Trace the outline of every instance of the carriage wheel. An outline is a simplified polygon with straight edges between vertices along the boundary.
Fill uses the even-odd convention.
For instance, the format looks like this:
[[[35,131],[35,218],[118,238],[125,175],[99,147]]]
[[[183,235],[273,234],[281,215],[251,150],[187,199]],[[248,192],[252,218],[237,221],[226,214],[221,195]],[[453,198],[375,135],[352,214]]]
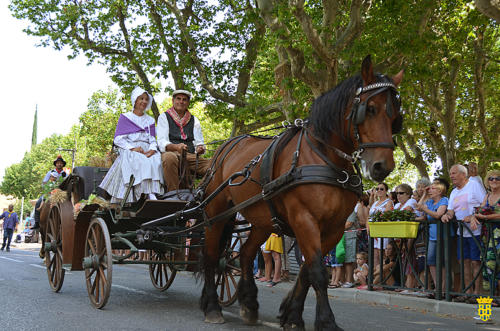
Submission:
[[[219,303],[222,306],[226,307],[231,305],[237,300],[237,281],[236,277],[241,274],[241,269],[239,266],[239,259],[240,253],[233,251],[239,242],[241,248],[241,238],[238,237],[233,239],[231,243],[223,252],[219,261],[219,270],[216,276],[216,285]]]
[[[61,214],[59,205],[56,205],[50,210],[46,228],[44,253],[49,283],[54,292],[59,292],[62,286],[64,280],[65,270],[63,267],[62,242],[62,235]]]
[[[165,291],[170,287],[174,280],[177,272],[173,265],[169,264],[149,264],[149,272],[150,276],[153,286],[161,291]],[[167,256],[165,253],[161,253],[153,251],[150,251],[150,259],[153,261],[163,261],[167,260]]]
[[[91,222],[88,229],[85,247],[85,256],[83,262],[85,270],[86,286],[91,303],[98,309],[104,307],[110,295],[112,278],[112,253],[110,236],[105,222],[100,218],[94,218]]]

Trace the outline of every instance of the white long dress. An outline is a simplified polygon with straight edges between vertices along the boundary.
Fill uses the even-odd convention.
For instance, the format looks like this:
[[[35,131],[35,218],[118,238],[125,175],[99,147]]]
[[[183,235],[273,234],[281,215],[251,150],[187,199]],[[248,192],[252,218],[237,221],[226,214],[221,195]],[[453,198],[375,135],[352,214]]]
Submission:
[[[154,193],[162,194],[164,192],[163,187],[163,174],[161,162],[161,156],[157,146],[156,139],[148,133],[147,129],[150,125],[155,123],[154,119],[146,114],[139,116],[131,112],[122,114],[140,127],[145,128],[145,132],[137,132],[118,136],[114,138],[114,143],[118,148],[119,156],[115,161],[100,185],[100,187],[109,193],[112,197],[111,202],[120,202],[125,198],[125,194],[129,184],[131,175],[134,176],[133,188],[127,199],[127,202],[137,201],[143,193],[147,194]],[[155,150],[155,154],[148,158],[144,154],[129,150],[140,146],[144,151]]]
[[[390,200],[391,199],[387,198],[383,202],[376,206],[376,202],[372,205],[369,211],[369,221],[371,221],[371,216],[377,212],[378,211],[384,212],[387,204]],[[374,248],[380,249],[381,247],[381,238],[374,237]],[[386,248],[389,242],[389,238],[383,238],[383,247]]]

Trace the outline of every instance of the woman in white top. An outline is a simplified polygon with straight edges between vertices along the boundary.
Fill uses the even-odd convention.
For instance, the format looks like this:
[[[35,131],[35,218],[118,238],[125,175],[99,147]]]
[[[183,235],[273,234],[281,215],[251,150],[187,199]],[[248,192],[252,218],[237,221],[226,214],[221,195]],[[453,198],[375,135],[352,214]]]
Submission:
[[[140,87],[136,87],[131,94],[131,98],[133,110],[120,116],[115,133],[114,144],[118,149],[119,156],[115,161],[100,185],[100,186],[112,196],[111,203],[118,203],[123,200],[130,181],[131,175],[134,176],[133,188],[127,199],[127,202],[137,201],[143,193],[148,194],[150,199],[156,199],[154,193],[161,194],[164,192],[163,187],[163,175],[161,163],[161,157],[159,153],[155,136],[155,120],[144,112],[151,107],[152,101],[152,96]]]
[[[370,208],[369,213],[370,217],[368,221],[371,221],[371,216],[378,211],[384,212],[393,209],[393,204],[392,200],[388,197],[388,185],[385,183],[379,183],[376,188],[372,189],[370,193],[370,197],[369,204]],[[383,253],[384,252],[380,250],[381,246],[381,238],[374,238],[374,264],[375,266],[380,264],[380,258]],[[383,247],[387,247],[389,240],[388,238],[384,238]],[[367,229],[369,232],[369,222],[367,224]]]
[[[416,255],[414,247],[414,239],[408,239],[405,246],[405,240],[402,240],[401,246],[402,252],[402,258],[405,268],[406,282],[405,287],[410,288],[416,288],[416,279],[411,268],[410,263],[415,271],[417,267],[416,260]],[[418,202],[412,197],[413,191],[410,185],[406,184],[401,184],[395,188],[395,192],[397,196],[398,202],[394,207],[395,210],[407,210],[415,213],[417,204]],[[401,292],[410,293],[408,290]]]

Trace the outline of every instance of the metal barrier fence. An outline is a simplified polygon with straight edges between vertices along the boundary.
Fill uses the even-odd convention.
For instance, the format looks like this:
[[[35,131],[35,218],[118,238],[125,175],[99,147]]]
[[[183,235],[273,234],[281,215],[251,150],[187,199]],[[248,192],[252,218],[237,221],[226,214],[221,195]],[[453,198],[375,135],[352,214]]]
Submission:
[[[474,298],[487,295],[495,299],[500,300],[497,294],[500,289],[500,220],[490,220],[481,222],[482,227],[481,234],[478,238],[472,236],[474,245],[480,250],[480,260],[470,266],[472,270],[472,275],[467,283],[464,276],[469,269],[464,263],[464,259],[457,259],[457,253],[461,258],[464,254],[463,234],[473,235],[471,230],[460,221],[455,219],[448,223],[423,221],[419,228],[417,239],[394,239],[396,251],[396,260],[393,267],[387,275],[380,272],[380,280],[379,284],[373,284],[375,269],[383,270],[384,262],[383,249],[384,241],[381,239],[380,262],[378,266],[374,266],[374,238],[369,238],[368,262],[369,267],[368,280],[368,290],[374,290],[374,287],[381,287],[385,289],[399,289],[420,292],[439,300],[451,301],[453,296],[458,296]],[[436,283],[431,287],[430,269],[428,265],[429,225],[433,223],[437,225],[436,258]],[[425,257],[424,270],[419,273],[416,263],[416,242],[425,244]],[[411,273],[417,282],[417,287],[405,287],[406,279]],[[392,276],[397,282],[391,286],[387,282]],[[479,290],[475,287],[479,278]],[[443,285],[443,267],[444,269],[444,288]],[[474,289],[479,293],[473,294]],[[484,273],[486,279],[482,278]]]

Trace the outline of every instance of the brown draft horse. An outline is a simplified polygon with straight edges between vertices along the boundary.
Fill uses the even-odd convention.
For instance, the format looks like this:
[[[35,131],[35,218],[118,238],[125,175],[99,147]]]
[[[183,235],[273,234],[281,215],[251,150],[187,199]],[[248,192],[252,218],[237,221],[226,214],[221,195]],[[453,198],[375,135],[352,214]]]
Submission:
[[[290,171],[293,156],[299,150],[296,166],[320,165],[340,169],[341,173],[354,175],[353,162],[360,159],[365,173],[374,180],[381,181],[394,169],[392,133],[400,130],[402,123],[399,98],[396,89],[403,77],[403,70],[392,78],[374,73],[369,55],[363,61],[360,75],[348,79],[314,101],[307,124],[287,131],[289,138],[275,155],[270,179],[276,178]],[[304,329],[303,313],[304,303],[309,287],[313,287],[317,298],[315,330],[341,330],[337,325],[329,303],[327,293],[328,275],[321,258],[336,245],[342,237],[345,221],[355,206],[357,195],[354,190],[348,190],[341,186],[318,181],[294,186],[281,191],[272,197],[272,202],[279,218],[296,237],[305,260],[294,286],[280,306],[280,322],[284,329]],[[272,141],[251,136],[246,136],[236,142],[227,143],[220,147],[212,161],[212,167],[204,183],[207,196],[231,176],[256,160],[250,177],[238,186],[230,186],[221,191],[205,208],[206,215],[210,218],[263,192],[263,184],[260,177],[263,167],[258,156],[264,153]],[[241,249],[240,261],[242,273],[238,286],[238,297],[240,304],[240,314],[246,323],[253,324],[258,320],[257,288],[253,276],[252,263],[258,249],[275,229],[268,203],[261,199],[240,211],[252,227],[251,234]],[[218,221],[206,228],[203,258],[204,285],[200,302],[207,323],[224,323],[217,297],[214,279],[220,252],[227,239],[227,229],[231,222],[229,216],[226,220]],[[357,184],[360,193],[362,189],[359,176]],[[306,134],[299,134],[306,129]],[[336,179],[340,183],[345,181]]]

